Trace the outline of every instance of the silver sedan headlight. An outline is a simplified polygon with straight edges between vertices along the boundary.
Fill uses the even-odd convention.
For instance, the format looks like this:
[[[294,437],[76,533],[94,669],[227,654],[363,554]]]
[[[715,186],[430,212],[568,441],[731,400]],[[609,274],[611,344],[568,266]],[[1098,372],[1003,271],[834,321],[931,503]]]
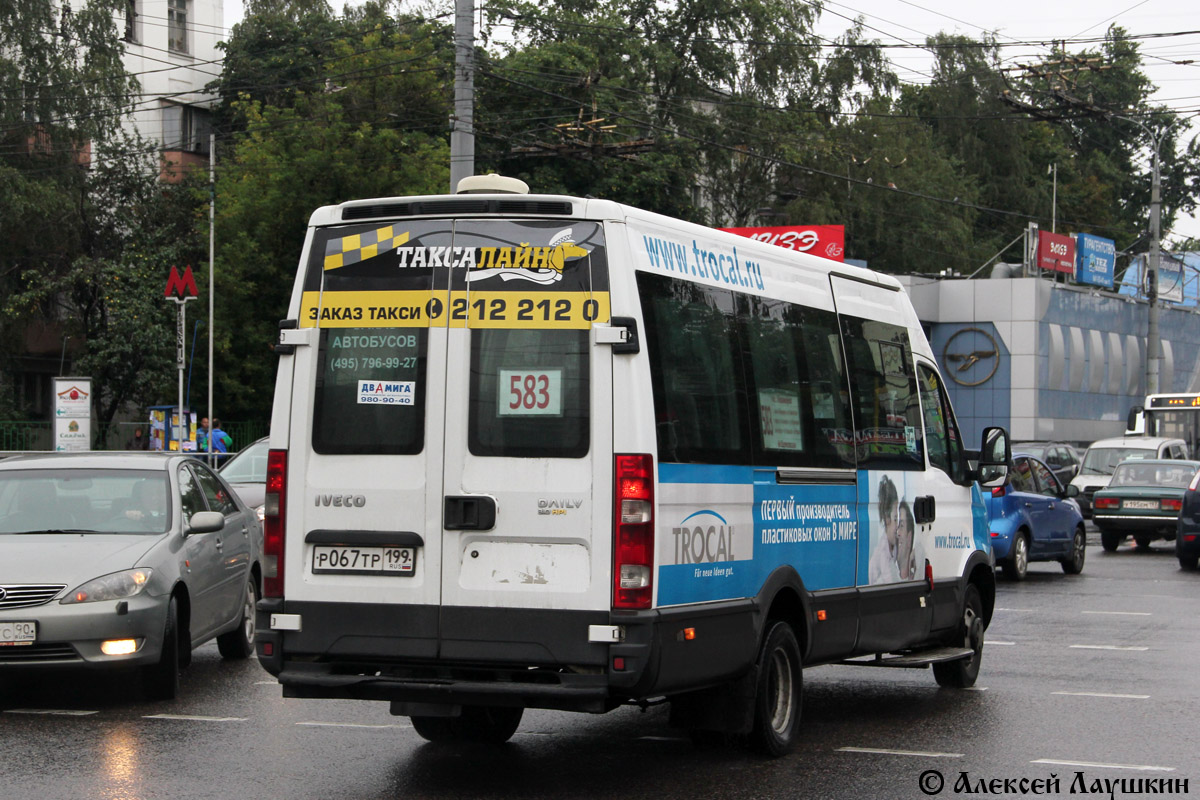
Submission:
[[[79,586],[59,602],[63,604],[71,604],[130,598],[139,594],[145,589],[152,575],[151,569],[140,568],[121,571],[93,579]]]

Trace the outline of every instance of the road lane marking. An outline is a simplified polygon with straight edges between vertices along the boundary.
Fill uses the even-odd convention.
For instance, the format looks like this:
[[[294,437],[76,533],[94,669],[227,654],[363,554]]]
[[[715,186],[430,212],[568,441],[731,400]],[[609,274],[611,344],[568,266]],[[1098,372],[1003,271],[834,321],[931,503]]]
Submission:
[[[1077,645],[1069,645],[1069,649],[1105,650],[1108,651],[1124,651],[1139,652],[1148,651],[1150,647],[1138,646],[1093,645]]]
[[[280,686],[279,680],[271,680],[269,681],[257,681],[253,684],[255,685]]]
[[[983,692],[988,690],[988,687],[970,686],[972,687],[964,687],[963,691],[968,691]]]
[[[959,758],[964,757],[962,753],[912,751],[884,749],[852,747],[842,747],[835,750],[840,752],[893,755],[918,757],[941,758]]]
[[[298,726],[317,727],[350,728],[365,729],[407,729],[412,728],[412,724],[371,724],[330,722],[311,721],[294,723]]]
[[[1019,612],[1031,612],[1035,609],[1018,608],[996,607],[993,611]]]
[[[184,721],[215,722],[237,722],[246,721],[248,718],[232,717],[224,717],[196,715],[158,714],[156,715],[144,715],[143,718],[148,719],[154,719]]]
[[[1092,768],[1100,768],[1121,769],[1143,771],[1159,771],[1163,772],[1176,771],[1175,767],[1170,767],[1147,765],[1139,765],[1093,762],[1073,761],[1050,759],[1038,759],[1029,763],[1062,766],[1070,766]]]
[[[1083,611],[1082,614],[1103,615],[1141,616],[1152,616],[1152,612],[1134,612],[1112,611]]]
[[[74,716],[85,716],[97,714],[99,711],[91,710],[76,710],[54,709],[6,709],[4,713],[12,714],[35,715]]]
[[[1015,646],[1016,643],[1011,641],[1005,641],[985,640],[985,645],[1008,646]]]
[[[1051,693],[1055,695],[1106,698],[1129,699],[1149,699],[1150,695],[1122,694],[1109,693],[1056,691]]]

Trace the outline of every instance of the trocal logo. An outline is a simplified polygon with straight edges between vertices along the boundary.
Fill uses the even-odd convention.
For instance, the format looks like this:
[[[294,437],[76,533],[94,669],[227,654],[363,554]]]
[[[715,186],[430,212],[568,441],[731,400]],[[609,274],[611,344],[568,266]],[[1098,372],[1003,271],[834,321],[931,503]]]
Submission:
[[[689,515],[677,527],[671,528],[674,541],[674,564],[707,563],[736,560],[735,546],[736,538],[735,526],[729,524],[726,519],[714,511],[702,510]]]

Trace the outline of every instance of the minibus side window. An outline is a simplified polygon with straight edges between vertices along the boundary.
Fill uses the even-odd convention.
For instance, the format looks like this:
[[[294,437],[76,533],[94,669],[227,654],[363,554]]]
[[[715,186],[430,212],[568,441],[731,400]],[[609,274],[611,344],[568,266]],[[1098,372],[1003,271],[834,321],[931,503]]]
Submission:
[[[659,456],[665,462],[746,465],[751,463],[747,393],[733,292],[644,273],[637,275],[646,331],[645,341],[650,361]]]
[[[921,400],[924,412],[925,432],[925,441],[930,464],[943,470],[957,483],[962,483],[965,472],[962,460],[962,450],[957,428],[948,399],[940,387],[940,380],[936,372],[922,363],[919,367]]]
[[[838,343],[836,314],[763,297],[748,297],[745,332],[750,364],[751,416],[755,423],[755,463],[812,468],[854,468],[852,425],[846,378],[840,357],[830,342]]]
[[[896,469],[923,470],[925,465],[922,422],[912,354],[906,328],[888,323],[842,316],[842,329],[848,364],[855,421],[856,449],[859,469]]]

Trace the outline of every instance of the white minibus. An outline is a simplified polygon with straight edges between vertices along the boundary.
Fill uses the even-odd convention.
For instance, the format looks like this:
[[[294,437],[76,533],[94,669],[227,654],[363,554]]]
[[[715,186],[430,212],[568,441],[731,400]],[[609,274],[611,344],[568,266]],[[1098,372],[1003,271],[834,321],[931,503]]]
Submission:
[[[1003,482],[1010,450],[1004,430],[988,428],[980,451],[966,452],[935,359],[907,295],[891,277],[603,200],[511,192],[512,179],[482,178],[469,194],[373,199],[320,208],[311,218],[289,311],[281,327],[265,511],[267,566],[258,617],[257,655],[288,697],[382,699],[428,740],[506,741],[528,707],[603,713],[622,705],[670,702],[673,725],[737,734],[772,756],[792,748],[800,719],[803,667],[842,661],[879,666],[931,667],[938,684],[963,687],[975,681],[995,597],[994,568],[980,486]]]

